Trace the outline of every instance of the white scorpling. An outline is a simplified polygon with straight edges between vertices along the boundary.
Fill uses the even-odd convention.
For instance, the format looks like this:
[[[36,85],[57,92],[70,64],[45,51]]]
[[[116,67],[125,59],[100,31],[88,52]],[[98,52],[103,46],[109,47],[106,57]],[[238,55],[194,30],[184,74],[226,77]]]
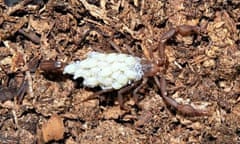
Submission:
[[[63,74],[68,74],[73,75],[73,79],[82,78],[85,80],[83,82],[84,86],[85,86],[93,88],[94,87],[99,86],[103,89],[119,89],[126,85],[139,80],[143,77],[143,72],[140,58],[125,54],[113,53],[107,54],[96,52],[89,52],[86,59],[79,61],[74,62],[68,65],[64,68]]]

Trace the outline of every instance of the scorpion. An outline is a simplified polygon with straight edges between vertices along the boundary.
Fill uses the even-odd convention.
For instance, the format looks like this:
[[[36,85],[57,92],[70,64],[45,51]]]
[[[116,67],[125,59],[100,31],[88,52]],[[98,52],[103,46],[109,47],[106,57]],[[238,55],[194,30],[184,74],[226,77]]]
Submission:
[[[149,51],[150,58],[141,58],[134,56],[130,54],[112,53],[107,54],[98,52],[91,52],[85,60],[78,61],[68,64],[58,61],[45,60],[40,63],[40,69],[44,71],[60,71],[64,74],[74,75],[73,79],[76,79],[80,77],[84,78],[83,85],[92,88],[98,86],[102,87],[102,90],[93,95],[99,95],[110,91],[117,90],[118,95],[117,97],[121,109],[126,109],[124,105],[123,97],[123,93],[131,89],[135,88],[133,91],[133,98],[136,105],[140,99],[138,92],[145,85],[146,85],[150,77],[152,77],[157,86],[160,91],[160,94],[166,104],[174,108],[180,113],[184,115],[193,116],[198,116],[209,115],[209,112],[207,110],[197,109],[193,107],[189,104],[181,104],[169,96],[166,89],[167,84],[164,75],[166,71],[168,65],[168,61],[165,52],[165,48],[166,42],[177,34],[184,36],[195,34],[201,34],[202,30],[199,26],[181,25],[171,29],[163,34],[160,38],[160,42],[158,48],[150,50]],[[88,98],[87,100],[92,99]]]

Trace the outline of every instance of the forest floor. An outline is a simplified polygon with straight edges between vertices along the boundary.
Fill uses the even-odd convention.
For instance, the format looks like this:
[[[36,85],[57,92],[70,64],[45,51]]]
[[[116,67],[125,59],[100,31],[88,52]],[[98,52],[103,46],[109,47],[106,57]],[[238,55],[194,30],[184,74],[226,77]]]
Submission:
[[[207,1],[191,0],[179,0],[176,4],[176,0],[113,0],[109,1],[105,0],[56,0],[24,0],[16,5],[0,0],[0,143],[29,143],[104,144],[118,144],[123,143],[134,144],[169,143],[173,144],[188,143],[219,143],[224,144],[240,143],[240,1],[229,1],[211,0]],[[100,95],[99,98],[83,102],[89,96],[99,91],[99,87],[93,89],[84,87],[81,80],[74,81],[70,76],[65,76],[60,72],[65,64],[78,59],[84,59],[89,51],[116,52],[116,48],[125,54],[129,51],[142,58],[149,58],[149,51],[159,48],[161,36],[172,28],[176,28],[181,25],[189,25],[201,27],[201,33],[183,37],[177,34],[167,41],[165,52],[168,62],[164,73],[160,73],[159,77],[165,77],[167,82],[167,90],[168,96],[173,98],[179,103],[189,104],[198,109],[206,110],[210,116],[186,116],[169,106],[164,102],[154,81],[150,78],[148,82],[138,93],[143,97],[136,108],[133,99],[134,88],[123,94],[126,102],[124,104],[129,107],[129,111],[120,109],[116,91]],[[50,62],[44,67],[38,67],[44,62]],[[58,61],[63,63],[54,63]]]

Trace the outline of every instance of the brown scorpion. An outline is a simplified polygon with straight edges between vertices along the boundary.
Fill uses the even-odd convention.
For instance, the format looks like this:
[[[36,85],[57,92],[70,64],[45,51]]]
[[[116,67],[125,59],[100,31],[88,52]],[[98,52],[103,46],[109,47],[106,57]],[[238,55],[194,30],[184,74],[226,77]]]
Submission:
[[[138,91],[149,81],[149,77],[153,77],[156,84],[160,91],[161,96],[167,105],[169,105],[174,108],[179,112],[185,115],[192,116],[196,116],[209,115],[208,111],[204,110],[196,109],[188,104],[181,104],[177,102],[167,94],[166,87],[166,81],[164,75],[165,75],[168,64],[167,58],[165,54],[165,46],[167,41],[175,35],[179,34],[183,36],[187,36],[193,34],[201,34],[201,28],[197,26],[182,25],[175,28],[172,28],[161,36],[159,45],[157,49],[153,49],[148,51],[150,58],[140,58],[133,56],[129,54],[121,55],[121,57],[119,53],[108,54],[94,53],[89,54],[87,59],[70,64],[70,66],[66,66],[66,64],[58,61],[44,61],[40,64],[40,68],[44,71],[61,70],[68,74],[74,75],[74,79],[81,77],[85,78],[84,85],[87,87],[91,87],[100,86],[103,90],[93,95],[100,95],[100,94],[114,90],[118,90],[118,100],[121,108],[125,109],[123,98],[123,93],[131,89],[135,88],[133,92],[134,100],[136,104],[139,102],[139,98]],[[114,59],[114,55],[116,57],[132,58],[131,62],[135,61],[134,65],[129,66],[128,64],[124,63],[123,68],[115,66],[113,66],[111,72],[106,68],[111,66],[103,67],[96,65],[102,61],[107,63],[110,65],[119,65],[123,63],[119,60]],[[103,75],[107,75],[106,80],[101,79],[101,82],[98,77],[103,78]],[[114,77],[114,74],[119,71],[120,71],[120,75]],[[139,66],[136,71],[136,65],[140,65],[140,69]],[[103,71],[107,71],[102,74],[98,74]],[[123,76],[122,79],[116,79]],[[92,95],[88,100],[93,98]],[[137,84],[141,81],[140,85]],[[126,68],[127,64],[129,68]],[[99,59],[95,61],[95,59]],[[125,81],[123,80],[125,77]],[[118,82],[116,85],[116,81]]]

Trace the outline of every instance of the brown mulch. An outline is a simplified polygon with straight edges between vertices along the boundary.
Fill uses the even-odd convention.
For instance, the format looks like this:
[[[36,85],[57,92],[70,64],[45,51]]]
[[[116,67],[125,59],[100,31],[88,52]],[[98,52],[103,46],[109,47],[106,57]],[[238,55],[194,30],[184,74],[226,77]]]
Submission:
[[[227,1],[211,0],[207,1],[191,0],[181,0],[177,2],[173,0],[110,0],[65,0],[24,0],[16,4],[12,4],[7,0],[0,0],[0,143],[60,143],[75,144],[82,143],[87,144],[132,143],[229,143],[240,143],[240,4],[239,0]],[[127,98],[125,104],[131,108],[129,112],[120,109],[115,92],[104,94],[98,99],[81,102],[99,90],[84,88],[80,80],[74,81],[69,77],[64,76],[58,71],[44,71],[39,68],[39,64],[44,60],[61,61],[62,65],[78,59],[83,59],[89,51],[99,50],[105,52],[112,52],[117,50],[127,53],[129,49],[138,56],[145,57],[147,50],[157,48],[162,34],[171,28],[181,25],[196,25],[206,30],[203,34],[184,37],[177,35],[166,43],[166,53],[169,63],[166,75],[168,95],[180,103],[188,103],[197,108],[209,110],[210,116],[189,117],[182,115],[164,103],[155,84],[150,80],[140,92],[143,98],[139,103],[140,109],[134,106],[131,91],[123,95]]]

